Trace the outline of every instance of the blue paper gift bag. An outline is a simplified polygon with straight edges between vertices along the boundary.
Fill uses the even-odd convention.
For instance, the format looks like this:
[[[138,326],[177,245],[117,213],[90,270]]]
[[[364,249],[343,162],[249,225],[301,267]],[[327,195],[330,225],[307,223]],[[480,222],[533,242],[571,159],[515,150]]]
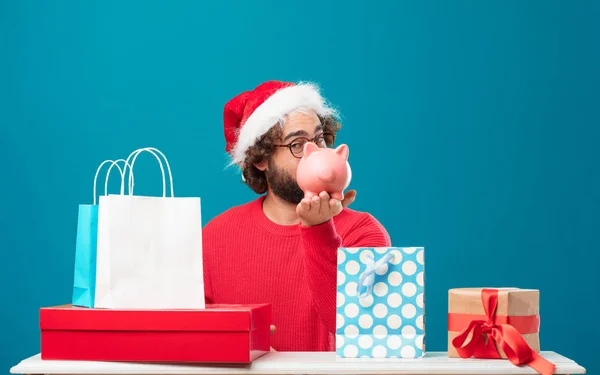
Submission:
[[[111,162],[111,164],[107,172],[105,183],[105,195],[107,194],[108,186],[108,179],[111,170],[115,165],[123,177],[124,170],[117,163],[126,160],[120,159],[116,161],[109,160],[104,161],[98,166],[94,180],[94,193],[93,204],[79,204],[78,215],[75,256],[72,302],[72,306],[89,307],[94,307],[95,294],[96,266],[98,223],[98,206],[96,202],[96,184],[98,175],[103,165]]]
[[[419,358],[425,355],[424,298],[424,247],[345,247],[338,249],[337,302],[336,358]]]
[[[75,266],[73,290],[72,305],[86,307],[93,307],[94,303],[94,291],[96,263],[97,226],[98,218],[98,205],[79,205],[78,216],[75,259]]]

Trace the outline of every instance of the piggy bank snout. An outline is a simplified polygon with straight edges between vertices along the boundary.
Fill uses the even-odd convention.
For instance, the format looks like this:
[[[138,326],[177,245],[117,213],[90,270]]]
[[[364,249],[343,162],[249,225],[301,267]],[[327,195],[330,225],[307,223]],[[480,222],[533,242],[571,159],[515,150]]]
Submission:
[[[323,167],[319,170],[318,175],[319,179],[320,179],[325,182],[332,182],[335,178],[333,171],[330,167]]]

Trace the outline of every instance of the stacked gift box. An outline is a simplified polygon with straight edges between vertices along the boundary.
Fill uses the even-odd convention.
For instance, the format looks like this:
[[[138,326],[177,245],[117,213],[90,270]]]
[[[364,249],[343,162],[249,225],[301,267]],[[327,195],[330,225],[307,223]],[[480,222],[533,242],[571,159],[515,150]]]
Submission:
[[[108,309],[88,308],[69,305],[43,308],[40,313],[42,360],[82,360],[160,362],[198,362],[203,363],[216,362],[247,363],[267,353],[270,347],[270,305],[207,305],[205,309],[184,310],[134,309]]]
[[[208,363],[217,362],[248,363],[266,354],[270,349],[271,304],[243,305],[205,305],[202,258],[200,198],[174,197],[170,166],[164,154],[155,148],[143,148],[132,152],[127,159],[107,160],[100,164],[94,178],[93,203],[79,205],[72,304],[40,308],[41,356],[43,360],[75,360]],[[163,197],[133,196],[134,179],[133,166],[140,152],[148,152],[157,158],[163,178]],[[112,170],[118,170],[121,178],[120,194],[107,194],[108,179]],[[96,185],[102,166],[107,166],[104,194],[97,200]],[[170,195],[166,189],[167,175],[170,182]]]

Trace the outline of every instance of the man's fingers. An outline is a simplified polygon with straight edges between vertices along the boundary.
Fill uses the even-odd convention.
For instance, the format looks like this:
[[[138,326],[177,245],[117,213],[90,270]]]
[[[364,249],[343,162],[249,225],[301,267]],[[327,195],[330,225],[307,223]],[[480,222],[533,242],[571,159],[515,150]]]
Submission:
[[[320,200],[320,208],[321,206],[320,212],[325,212],[328,208],[328,203],[330,198],[329,194],[325,191],[324,191],[319,194]]]
[[[270,325],[270,334],[273,335],[275,333],[276,327],[275,325]],[[276,351],[271,345],[270,350],[270,351],[274,352]]]
[[[333,217],[339,214],[342,210],[342,204],[339,200],[335,199],[330,199],[329,202],[329,206]]]
[[[354,202],[356,195],[356,190],[349,190],[344,196],[344,198],[341,203],[342,203],[343,208],[347,207],[349,205],[353,202]]]
[[[302,208],[306,211],[310,211],[311,209],[311,205],[310,200],[306,199],[303,199],[301,202]]]
[[[297,205],[296,210],[296,211],[300,216],[303,212],[307,212],[311,210],[311,207],[310,200],[306,198],[305,198],[301,200],[301,202]]]
[[[311,210],[313,210],[317,212],[319,212],[321,208],[321,200],[320,196],[314,196],[311,201]]]

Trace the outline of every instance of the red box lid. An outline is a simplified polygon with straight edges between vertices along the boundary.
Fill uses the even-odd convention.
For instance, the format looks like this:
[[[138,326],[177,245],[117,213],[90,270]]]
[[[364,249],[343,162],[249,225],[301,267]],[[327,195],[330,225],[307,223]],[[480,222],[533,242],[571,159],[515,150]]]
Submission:
[[[243,305],[237,304],[207,304],[205,309],[183,310],[144,310],[122,309],[101,309],[80,307],[68,305],[40,308],[40,330],[128,331],[251,331],[256,328],[271,324],[271,304],[263,304]]]

